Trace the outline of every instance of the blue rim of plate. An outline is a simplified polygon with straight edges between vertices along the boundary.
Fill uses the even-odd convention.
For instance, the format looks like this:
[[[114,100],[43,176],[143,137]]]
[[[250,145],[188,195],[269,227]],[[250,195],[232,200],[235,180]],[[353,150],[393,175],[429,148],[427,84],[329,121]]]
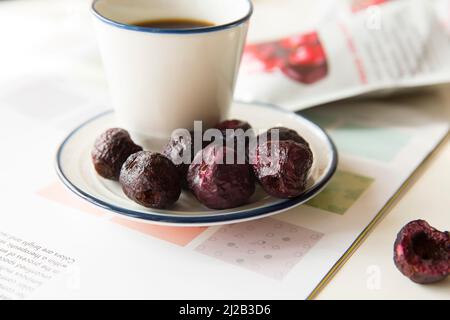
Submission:
[[[251,0],[247,0],[249,7],[247,14],[241,18],[237,20],[224,24],[216,25],[209,27],[194,28],[180,29],[167,29],[144,27],[136,26],[115,21],[104,16],[99,12],[97,10],[95,6],[100,0],[94,0],[91,6],[91,10],[95,17],[104,22],[113,26],[124,29],[142,32],[164,34],[194,34],[211,32],[223,30],[235,27],[240,25],[249,20],[253,13],[253,5]]]
[[[318,184],[301,195],[295,198],[285,200],[268,206],[232,213],[229,212],[220,214],[220,210],[211,215],[192,216],[188,216],[164,214],[137,211],[117,206],[99,199],[92,195],[82,190],[72,183],[63,172],[61,161],[61,155],[67,142],[81,129],[90,123],[108,114],[113,112],[113,110],[107,110],[87,120],[73,130],[63,141],[57,150],[56,157],[56,173],[66,187],[80,197],[93,204],[104,209],[132,218],[160,223],[192,225],[201,224],[211,224],[244,220],[266,216],[289,208],[301,203],[305,202],[326,186],[337,169],[338,159],[337,149],[333,141],[323,128],[309,120],[295,113],[284,110],[272,104],[257,102],[233,101],[241,104],[256,105],[273,109],[290,114],[303,119],[307,121],[322,133],[325,137],[332,151],[331,157],[332,157],[330,166],[326,174]]]

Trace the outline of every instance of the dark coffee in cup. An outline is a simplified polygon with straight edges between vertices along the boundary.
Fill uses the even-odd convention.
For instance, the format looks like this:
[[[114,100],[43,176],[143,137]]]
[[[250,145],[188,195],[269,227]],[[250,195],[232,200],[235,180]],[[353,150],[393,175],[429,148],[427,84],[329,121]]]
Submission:
[[[208,21],[192,19],[184,18],[170,18],[168,19],[146,20],[133,23],[131,24],[136,26],[149,28],[168,29],[188,29],[210,27],[215,25]]]

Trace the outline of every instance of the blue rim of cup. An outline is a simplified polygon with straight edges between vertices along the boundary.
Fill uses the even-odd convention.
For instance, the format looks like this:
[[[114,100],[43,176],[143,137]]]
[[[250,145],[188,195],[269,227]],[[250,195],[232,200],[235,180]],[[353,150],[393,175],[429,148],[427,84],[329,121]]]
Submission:
[[[284,200],[268,206],[234,212],[228,212],[220,213],[220,210],[213,214],[208,215],[190,216],[156,213],[145,211],[133,210],[117,206],[108,202],[101,200],[77,187],[65,174],[62,167],[61,155],[67,142],[81,129],[88,124],[112,112],[112,110],[108,110],[93,117],[84,122],[76,128],[66,137],[57,150],[56,159],[56,171],[58,176],[66,187],[79,196],[89,202],[104,209],[132,218],[157,223],[183,225],[187,226],[194,225],[204,225],[220,223],[229,223],[265,217],[282,211],[299,204],[304,203],[313,197],[327,185],[336,171],[338,162],[338,153],[335,144],[325,130],[318,125],[308,120],[317,129],[324,135],[331,150],[331,162],[326,174],[319,183],[298,197]],[[235,101],[239,103],[250,104],[257,104],[261,106],[272,108],[284,112],[291,113],[271,104],[256,102]],[[302,118],[299,114],[294,115]]]
[[[211,27],[190,28],[182,29],[172,29],[154,28],[137,26],[118,22],[108,18],[102,15],[95,7],[97,2],[101,1],[103,0],[93,0],[91,7],[92,13],[100,20],[106,23],[116,27],[128,30],[150,33],[165,34],[192,34],[213,32],[227,29],[239,26],[249,20],[252,15],[253,11],[253,5],[251,0],[246,0],[249,6],[249,10],[247,14],[243,17],[237,20],[224,24],[211,26]]]

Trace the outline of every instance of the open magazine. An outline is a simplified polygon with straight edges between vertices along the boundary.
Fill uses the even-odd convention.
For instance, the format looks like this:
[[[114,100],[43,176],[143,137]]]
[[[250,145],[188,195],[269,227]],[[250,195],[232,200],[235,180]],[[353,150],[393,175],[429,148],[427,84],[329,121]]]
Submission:
[[[20,14],[29,35],[45,44],[46,50],[35,50],[29,59],[9,59],[0,72],[0,142],[9,155],[0,159],[2,206],[0,214],[0,299],[74,298],[207,299],[302,299],[315,296],[368,232],[400,189],[449,131],[447,103],[437,95],[410,97],[404,100],[356,102],[317,107],[302,111],[302,115],[321,125],[335,141],[340,157],[337,174],[321,194],[304,205],[272,217],[239,224],[208,227],[167,227],[126,220],[92,205],[74,195],[59,181],[54,169],[54,150],[71,129],[110,107],[104,75],[88,23],[90,19],[88,9],[75,0],[72,12],[80,12],[79,21],[69,14],[63,18],[74,23],[58,29],[56,18],[66,9],[57,1],[39,9],[48,15],[48,30],[41,26],[42,16],[21,8],[0,10],[0,21],[7,15]],[[293,25],[300,13],[281,7],[278,17],[290,14],[290,22],[274,28],[275,22],[263,25],[257,23],[274,12],[259,9],[271,2],[276,7],[281,0],[265,1],[255,0],[256,10],[238,89],[241,97],[270,101],[295,110],[318,103],[379,89],[444,82],[449,74],[445,59],[439,68],[433,62],[448,56],[444,33],[444,8],[435,14],[438,1],[393,0],[367,11],[368,1],[353,1],[351,6],[344,1],[316,1],[323,6],[310,22],[322,21],[316,31],[294,30]],[[393,37],[386,27],[400,23],[403,18],[404,38],[392,42],[416,46],[418,60],[401,59],[412,76],[387,77],[392,70],[380,65],[376,70],[364,48],[380,54],[391,48],[380,39]],[[275,58],[269,64],[262,52],[264,45],[284,58],[291,49],[294,61],[313,61],[313,66],[287,66]],[[365,22],[370,10],[381,17],[380,30],[356,29],[356,24]],[[429,50],[422,49],[424,44],[434,44],[433,59],[427,60]],[[366,37],[358,32],[369,32],[377,42],[364,45]],[[349,50],[348,38],[352,40],[360,62],[355,63],[355,54]],[[291,47],[304,49],[305,57],[297,56]],[[363,84],[358,65],[362,65],[367,83]],[[338,21],[343,21],[343,28],[334,27]],[[399,52],[404,47],[392,45]],[[393,252],[379,252],[384,256]]]
[[[245,50],[241,72],[237,87],[237,97],[243,100],[261,101],[275,104],[290,110],[297,110],[312,106],[358,95],[446,83],[450,81],[450,27],[450,0],[355,0],[351,1],[337,1],[333,4],[322,3],[316,11],[322,10],[324,18],[313,31],[296,30],[295,20],[283,23],[275,18],[272,24],[278,26],[276,34],[268,32],[256,25],[252,25],[249,42]],[[303,25],[299,15],[298,26]]]

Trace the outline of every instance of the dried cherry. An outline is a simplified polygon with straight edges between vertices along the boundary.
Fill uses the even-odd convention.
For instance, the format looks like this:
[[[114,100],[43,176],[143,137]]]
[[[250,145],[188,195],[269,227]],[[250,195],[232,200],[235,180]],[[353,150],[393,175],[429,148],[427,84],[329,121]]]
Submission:
[[[245,131],[252,128],[250,124],[248,122],[241,120],[233,119],[231,120],[226,120],[216,125],[215,128],[222,131],[227,129],[231,129],[235,130],[237,129],[241,129]]]
[[[450,236],[449,232],[442,232],[432,227],[425,220],[417,220],[409,223],[401,229],[397,236],[394,246],[394,260],[395,264],[401,273],[416,283],[425,284],[437,282],[442,280],[450,274]]]
[[[272,134],[275,130],[278,130],[278,140],[280,141],[291,140],[301,144],[303,144],[309,147],[309,145],[307,141],[302,137],[294,130],[284,127],[275,127],[268,129],[266,133],[267,140],[271,140],[273,139]]]
[[[233,147],[236,153],[236,160],[239,158],[239,163],[248,163],[249,153],[250,139],[253,139],[255,135],[251,125],[247,121],[233,119],[224,121],[218,124],[215,128],[221,131],[222,137],[223,139],[221,143],[229,147]],[[238,157],[237,155],[242,152],[246,153],[242,157]]]
[[[148,151],[141,151],[130,156],[123,165],[120,175],[119,181],[126,196],[137,203],[146,207],[157,208],[167,208],[177,201],[181,192],[181,187],[180,178],[177,169],[171,161],[161,154]]]
[[[134,143],[126,130],[118,128],[112,128],[107,130],[97,138],[91,151],[91,156],[95,169],[99,175],[107,179],[115,180],[119,180],[120,171],[123,164],[130,155],[142,150],[142,148]]]
[[[299,196],[305,191],[310,170],[313,163],[313,155],[309,147],[306,145],[298,143],[292,140],[286,140],[284,141],[269,141],[258,145],[251,159],[253,170],[263,189],[269,194],[275,197],[282,198],[291,198]]]
[[[247,164],[226,163],[227,156],[232,159],[236,157],[234,149],[225,147],[221,147],[211,144],[201,152],[198,152],[188,170],[187,179],[189,186],[193,193],[200,202],[206,206],[213,209],[226,209],[236,207],[247,203],[249,199],[255,191],[255,185],[253,176],[251,171],[251,167]]]
[[[162,154],[169,158],[173,162],[179,173],[181,179],[182,187],[187,189],[187,182],[186,177],[189,166],[193,159],[195,155],[199,150],[195,150],[194,139],[194,131],[190,131],[189,135],[175,134],[171,136],[170,140],[164,148]],[[203,141],[201,148],[206,147],[210,142]]]

